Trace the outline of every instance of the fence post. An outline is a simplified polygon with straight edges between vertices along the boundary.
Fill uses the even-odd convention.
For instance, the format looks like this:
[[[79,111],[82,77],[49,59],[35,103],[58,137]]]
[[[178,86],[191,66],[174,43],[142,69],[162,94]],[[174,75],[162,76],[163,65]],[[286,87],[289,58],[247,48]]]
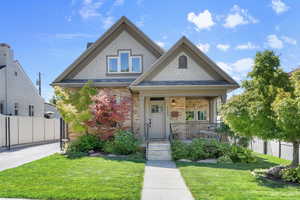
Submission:
[[[267,154],[267,141],[264,141],[263,144],[264,150],[264,154]]]
[[[11,145],[11,138],[10,134],[11,136],[10,123],[10,117],[7,117],[8,125],[7,124],[8,130],[7,134],[8,132],[8,138],[7,136],[8,142],[8,148],[10,151]]]
[[[281,158],[281,141],[279,141],[279,158]]]

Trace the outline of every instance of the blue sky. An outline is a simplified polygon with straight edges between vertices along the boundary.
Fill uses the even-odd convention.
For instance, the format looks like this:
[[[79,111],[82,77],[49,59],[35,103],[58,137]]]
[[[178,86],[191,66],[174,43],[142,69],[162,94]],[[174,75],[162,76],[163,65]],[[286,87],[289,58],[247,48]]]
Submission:
[[[216,0],[128,0],[26,0],[2,0],[0,16],[1,20],[0,42],[4,42],[10,44],[14,50],[15,57],[21,64],[34,83],[38,72],[42,72],[43,82],[43,95],[47,100],[53,95],[53,91],[49,85],[56,77],[84,51],[87,42],[95,41],[99,37],[117,20],[124,14],[152,39],[167,50],[184,34],[217,63],[238,81],[245,79],[247,73],[250,69],[256,52],[271,48],[280,56],[283,69],[289,71],[300,65],[299,47],[300,39],[300,27],[297,21],[300,17],[300,2],[296,0],[228,0],[224,1]]]

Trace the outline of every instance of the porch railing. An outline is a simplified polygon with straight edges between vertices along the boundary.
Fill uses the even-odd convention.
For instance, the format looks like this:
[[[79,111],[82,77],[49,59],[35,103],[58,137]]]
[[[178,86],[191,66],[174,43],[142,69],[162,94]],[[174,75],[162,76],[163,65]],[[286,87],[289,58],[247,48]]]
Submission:
[[[215,139],[220,140],[220,136],[216,131],[219,125],[219,123],[200,122],[196,122],[192,121],[194,122],[176,123],[171,123],[170,126],[170,142],[174,139],[186,140],[190,140],[196,138],[200,138]]]

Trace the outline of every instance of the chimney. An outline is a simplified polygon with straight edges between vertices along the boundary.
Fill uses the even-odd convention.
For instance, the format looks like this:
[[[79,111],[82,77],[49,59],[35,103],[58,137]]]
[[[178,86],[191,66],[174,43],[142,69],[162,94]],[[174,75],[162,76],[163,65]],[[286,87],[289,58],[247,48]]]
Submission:
[[[93,45],[93,42],[88,42],[86,46],[86,50],[87,49],[92,45]]]
[[[11,62],[12,62],[14,58],[13,57],[13,52],[11,48],[8,44],[4,43],[0,43],[0,66],[3,65],[7,65]]]

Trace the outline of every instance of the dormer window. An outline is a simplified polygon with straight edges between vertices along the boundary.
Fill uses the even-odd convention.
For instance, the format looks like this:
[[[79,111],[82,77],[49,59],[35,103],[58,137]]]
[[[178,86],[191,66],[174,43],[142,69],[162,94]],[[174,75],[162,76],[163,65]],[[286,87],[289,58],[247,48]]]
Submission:
[[[111,56],[107,56],[107,72],[110,73],[141,73],[142,71],[142,56],[140,55],[133,55],[131,54],[131,50],[118,50],[118,54],[116,55]]]
[[[178,59],[178,68],[182,69],[186,69],[187,67],[187,56],[183,55],[181,55]]]

